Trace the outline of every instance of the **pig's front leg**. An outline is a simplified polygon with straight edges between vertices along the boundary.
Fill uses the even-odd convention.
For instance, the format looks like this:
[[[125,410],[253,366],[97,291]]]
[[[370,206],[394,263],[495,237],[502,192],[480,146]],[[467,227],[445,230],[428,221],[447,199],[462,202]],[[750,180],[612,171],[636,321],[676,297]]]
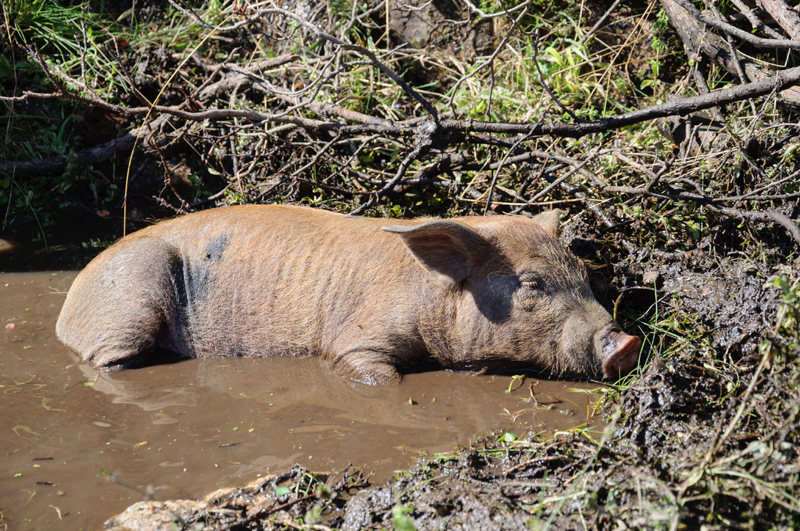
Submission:
[[[341,375],[368,385],[386,386],[399,384],[402,378],[395,366],[396,360],[391,354],[369,350],[352,350],[333,357],[332,362],[334,370]]]

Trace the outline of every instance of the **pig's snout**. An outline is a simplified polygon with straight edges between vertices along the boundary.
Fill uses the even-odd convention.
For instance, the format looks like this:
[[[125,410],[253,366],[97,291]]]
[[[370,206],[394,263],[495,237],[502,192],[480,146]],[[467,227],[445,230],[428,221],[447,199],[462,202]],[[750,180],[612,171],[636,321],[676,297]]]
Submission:
[[[605,377],[610,378],[618,378],[628,373],[637,366],[639,351],[642,343],[640,338],[626,334],[618,330],[604,330],[598,333],[600,350],[602,357],[602,366]]]

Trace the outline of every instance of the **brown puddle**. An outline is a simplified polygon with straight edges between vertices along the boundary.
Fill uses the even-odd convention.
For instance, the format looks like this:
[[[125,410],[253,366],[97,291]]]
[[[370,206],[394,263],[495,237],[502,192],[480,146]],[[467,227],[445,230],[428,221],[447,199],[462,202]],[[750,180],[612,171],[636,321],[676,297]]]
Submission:
[[[373,472],[373,483],[386,482],[394,470],[410,467],[420,452],[445,452],[470,443],[470,436],[486,429],[503,428],[520,433],[528,429],[551,432],[585,425],[591,395],[580,390],[598,387],[587,383],[545,381],[533,388],[540,403],[554,405],[550,409],[528,403],[530,378],[517,390],[507,393],[512,377],[434,371],[407,375],[398,387],[373,388],[341,378],[316,358],[218,359],[191,360],[112,373],[98,372],[81,363],[54,336],[55,321],[74,273],[0,273],[0,450],[0,509],[10,529],[21,530],[53,528],[99,529],[104,521],[152,492],[154,499],[198,498],[220,487],[244,485],[260,476],[281,471],[297,462],[314,471],[341,470],[349,464]]]

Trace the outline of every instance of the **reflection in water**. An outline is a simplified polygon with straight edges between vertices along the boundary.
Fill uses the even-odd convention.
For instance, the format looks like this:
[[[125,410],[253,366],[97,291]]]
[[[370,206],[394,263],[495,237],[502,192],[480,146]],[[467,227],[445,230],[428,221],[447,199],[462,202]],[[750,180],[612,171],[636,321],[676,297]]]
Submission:
[[[141,379],[126,379],[122,377],[124,373],[108,373],[96,370],[80,362],[75,355],[75,362],[87,382],[92,382],[94,390],[114,397],[112,403],[134,404],[146,411],[160,410],[170,406],[196,406],[196,398],[192,390],[188,388],[157,388],[150,385],[153,380]]]
[[[0,462],[0,490],[5,518],[13,529],[39,529],[67,524],[69,528],[99,528],[104,520],[151,492],[156,499],[197,498],[217,488],[244,484],[298,462],[311,469],[330,471],[352,465],[374,471],[373,481],[384,482],[395,469],[411,466],[420,452],[430,453],[454,450],[458,444],[468,445],[472,434],[491,428],[544,431],[563,430],[585,423],[589,395],[569,389],[589,386],[568,382],[547,382],[533,388],[540,403],[556,403],[556,408],[537,407],[529,401],[528,383],[507,394],[511,378],[436,371],[407,375],[400,386],[376,388],[341,378],[317,358],[201,359],[108,373],[85,366],[54,338],[54,323],[74,273],[0,274],[0,427],[0,442],[7,455]]]

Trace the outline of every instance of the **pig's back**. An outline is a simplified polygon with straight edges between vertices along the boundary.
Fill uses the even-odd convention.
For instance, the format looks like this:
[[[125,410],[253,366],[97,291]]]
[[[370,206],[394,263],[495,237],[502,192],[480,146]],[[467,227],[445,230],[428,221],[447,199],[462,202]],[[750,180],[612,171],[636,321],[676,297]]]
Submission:
[[[419,268],[396,236],[379,230],[385,220],[357,218],[301,207],[263,205],[221,208],[181,217],[135,233],[132,238],[158,238],[177,248],[181,256],[180,270],[173,273],[179,309],[192,343],[192,354],[198,356],[238,355],[249,356],[323,354],[361,330],[379,330],[386,335],[386,323],[375,323],[388,316],[397,322],[388,323],[390,328],[413,327],[413,302],[420,287]]]

